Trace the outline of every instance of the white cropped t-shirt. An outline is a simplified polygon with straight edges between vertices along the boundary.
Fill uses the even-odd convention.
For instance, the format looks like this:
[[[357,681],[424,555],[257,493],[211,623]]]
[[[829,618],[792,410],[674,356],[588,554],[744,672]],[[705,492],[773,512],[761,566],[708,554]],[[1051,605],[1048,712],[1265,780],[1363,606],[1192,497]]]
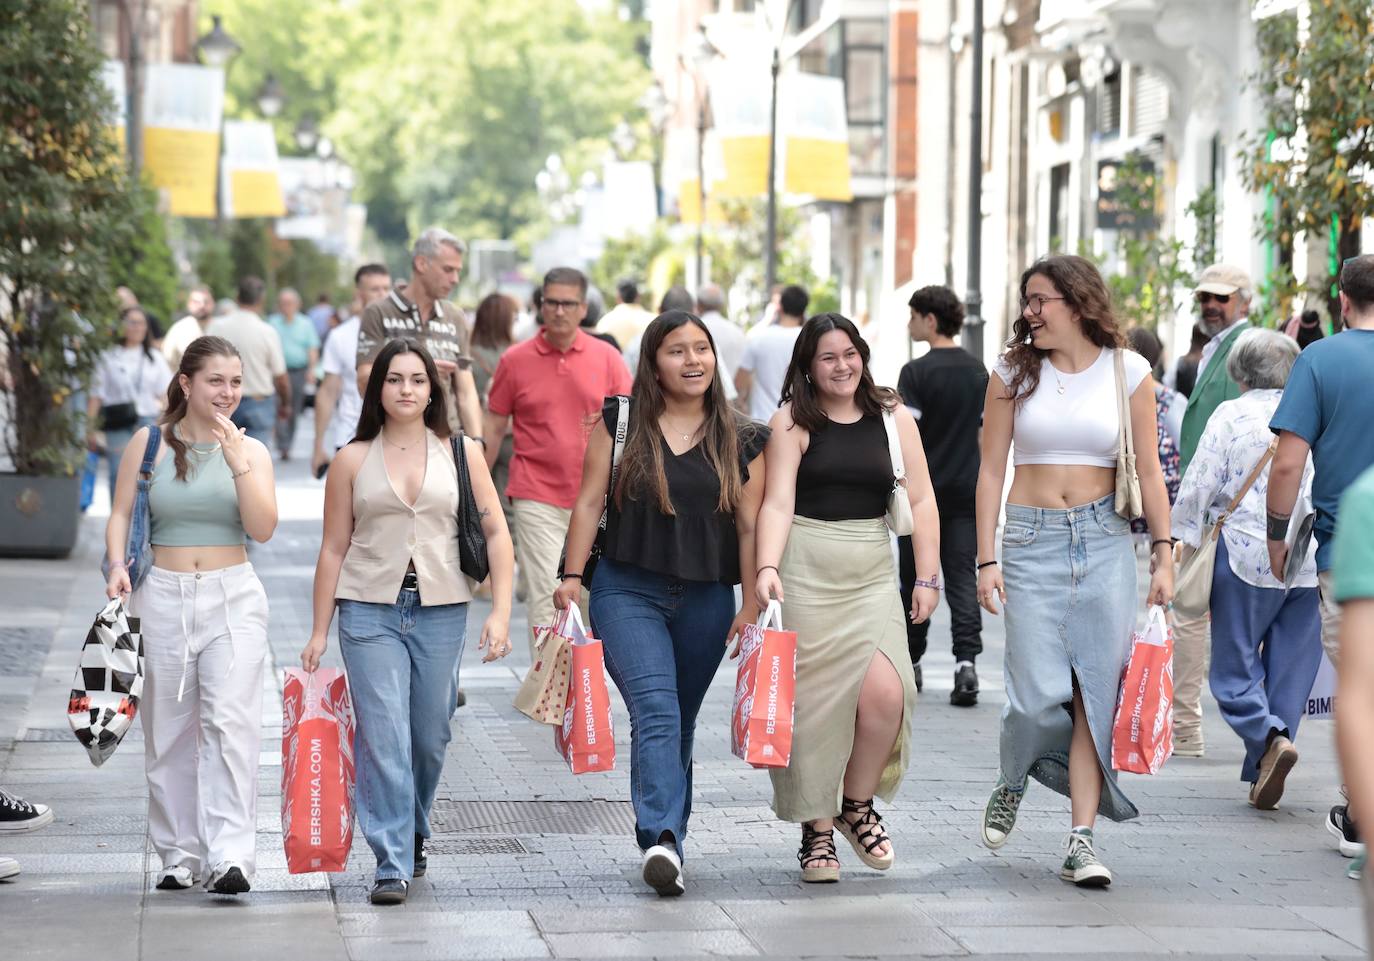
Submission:
[[[1104,347],[1097,360],[1083,371],[1071,375],[1055,370],[1046,355],[1042,360],[1039,387],[1015,410],[1013,430],[1013,464],[1050,464],[1116,467],[1120,427],[1116,394],[1113,351]],[[1135,351],[1123,350],[1123,363],[1128,394],[1132,394],[1150,372],[1149,363]],[[1010,368],[1003,357],[993,370],[1008,385],[1012,377]],[[1147,438],[1136,440],[1152,444],[1156,437],[1152,434]]]

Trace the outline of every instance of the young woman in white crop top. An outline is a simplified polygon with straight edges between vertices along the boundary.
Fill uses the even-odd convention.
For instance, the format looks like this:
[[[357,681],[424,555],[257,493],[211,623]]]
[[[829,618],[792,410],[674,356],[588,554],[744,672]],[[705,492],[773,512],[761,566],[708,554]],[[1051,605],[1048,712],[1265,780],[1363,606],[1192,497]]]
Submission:
[[[1112,876],[1094,852],[1092,827],[1099,812],[1112,820],[1128,820],[1139,813],[1117,785],[1111,762],[1111,733],[1121,677],[1137,612],[1136,564],[1129,521],[1114,512],[1119,425],[1116,351],[1121,351],[1134,437],[1149,439],[1134,449],[1146,518],[1153,538],[1149,603],[1166,604],[1172,599],[1169,504],[1157,453],[1155,401],[1148,363],[1125,349],[1102,277],[1093,263],[1077,256],[1050,256],[1035,263],[1020,278],[1022,313],[988,387],[977,501],[980,602],[989,613],[1006,615],[1005,681],[1008,701],[1001,718],[1000,777],[984,812],[982,836],[987,847],[998,848],[1008,839],[1029,777],[1071,798],[1072,826],[1061,877],[1080,886],[1106,886]],[[1015,472],[1007,503],[1000,561],[995,548],[1009,446],[1014,447]]]

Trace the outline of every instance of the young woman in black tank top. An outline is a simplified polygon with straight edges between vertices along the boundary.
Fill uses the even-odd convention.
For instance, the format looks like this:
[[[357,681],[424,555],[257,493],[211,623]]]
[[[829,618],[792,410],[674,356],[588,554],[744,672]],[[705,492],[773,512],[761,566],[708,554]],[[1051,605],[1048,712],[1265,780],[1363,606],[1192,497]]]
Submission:
[[[616,490],[607,495],[619,401],[611,397],[588,443],[582,485],[567,536],[566,576],[553,598],[559,610],[581,599],[582,577],[604,504],[609,512],[604,548],[591,585],[591,612],[611,676],[629,707],[632,721],[631,788],[644,880],[662,896],[683,894],[681,862],[691,803],[692,746],[697,713],[729,642],[745,624],[755,620],[753,525],[763,493],[766,430],[731,410],[717,373],[714,340],[699,317],[674,309],[659,316],[646,328],[629,406],[629,427]],[[745,604],[736,613],[733,586],[743,579]]]
[[[915,678],[906,643],[904,604],[892,589],[898,582],[885,515],[895,480],[885,418],[893,418],[914,522],[913,544],[918,578],[908,616],[917,623],[928,619],[938,597],[939,528],[934,496],[916,423],[891,390],[876,387],[867,366],[870,351],[851,322],[836,313],[808,319],[795,348],[768,446],[769,477],[759,521],[756,601],[763,605],[771,595],[783,601],[784,621],[798,633],[794,740],[788,769],[770,769],[777,816],[803,825],[800,863],[804,882],[838,881],[839,867],[832,832],[837,827],[867,866],[884,871],[894,862],[893,847],[873,805],[874,796],[892,799],[908,764],[910,719],[915,703]]]

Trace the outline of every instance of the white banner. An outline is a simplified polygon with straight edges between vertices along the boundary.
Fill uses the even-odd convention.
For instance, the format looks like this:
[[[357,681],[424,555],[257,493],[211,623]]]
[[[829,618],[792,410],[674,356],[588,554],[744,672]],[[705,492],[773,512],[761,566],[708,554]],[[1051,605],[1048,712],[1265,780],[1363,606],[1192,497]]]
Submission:
[[[224,125],[224,150],[222,166],[222,193],[225,216],[234,218],[279,217],[286,213],[279,173],[278,155],[273,127],[267,121],[226,121]]]
[[[224,88],[224,73],[220,69],[180,64],[149,64],[146,68],[143,102],[143,131],[145,169],[155,185],[167,192],[171,215],[213,218],[216,212],[216,185]]]

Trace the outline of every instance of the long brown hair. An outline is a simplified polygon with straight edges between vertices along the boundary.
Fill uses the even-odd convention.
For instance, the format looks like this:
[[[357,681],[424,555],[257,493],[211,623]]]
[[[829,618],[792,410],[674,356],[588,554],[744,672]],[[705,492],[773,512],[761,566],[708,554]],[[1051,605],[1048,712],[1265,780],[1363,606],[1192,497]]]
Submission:
[[[430,396],[423,414],[424,425],[441,438],[447,438],[450,434],[445,393],[433,358],[429,351],[417,341],[409,338],[390,339],[380,350],[373,363],[362,401],[362,405],[354,440],[371,441],[379,435],[386,419],[381,396],[391,362],[399,354],[413,353],[422,360],[430,386]]]
[[[1076,255],[1053,255],[1041,258],[1024,271],[1020,279],[1020,298],[1024,303],[1028,282],[1036,275],[1044,276],[1063,299],[1066,306],[1077,313],[1082,334],[1098,347],[1118,348],[1124,346],[1124,338],[1111,307],[1109,292],[1099,270],[1091,261]],[[1012,374],[1007,394],[1020,406],[1038,389],[1043,359],[1049,352],[1036,348],[1030,341],[1030,325],[1023,309],[1015,319],[1003,359]]]
[[[182,356],[177,374],[173,376],[167,388],[166,409],[160,420],[165,441],[173,451],[176,480],[186,481],[190,465],[187,455],[187,445],[177,435],[175,425],[185,418],[188,406],[188,393],[179,385],[182,374],[190,381],[200,372],[211,357],[241,358],[238,349],[228,340],[217,336],[206,335],[197,338],[188,345]]]
[[[657,350],[668,335],[688,323],[698,327],[706,337],[717,362],[710,387],[704,398],[705,418],[701,429],[703,454],[720,480],[719,513],[732,513],[742,497],[744,482],[740,466],[740,433],[757,428],[731,408],[721,382],[722,371],[714,340],[701,318],[684,310],[670,310],[657,316],[645,330],[632,391],[626,444],[621,463],[621,477],[616,493],[616,502],[621,505],[625,494],[651,493],[661,512],[670,516],[675,514],[669,494],[662,450],[662,432],[657,422],[665,409],[664,395],[657,378]]]
[[[838,330],[844,332],[858,351],[863,364],[860,382],[855,394],[855,403],[865,416],[876,416],[896,408],[900,400],[892,389],[876,386],[870,367],[870,349],[853,323],[840,313],[823,313],[806,320],[796,341],[780,397],[781,403],[791,402],[793,423],[812,433],[823,429],[829,422],[809,375],[821,339],[825,334]]]
[[[508,347],[513,343],[513,326],[516,314],[516,304],[509,296],[498,293],[491,293],[483,299],[476,310],[471,340],[472,345],[500,349]]]

